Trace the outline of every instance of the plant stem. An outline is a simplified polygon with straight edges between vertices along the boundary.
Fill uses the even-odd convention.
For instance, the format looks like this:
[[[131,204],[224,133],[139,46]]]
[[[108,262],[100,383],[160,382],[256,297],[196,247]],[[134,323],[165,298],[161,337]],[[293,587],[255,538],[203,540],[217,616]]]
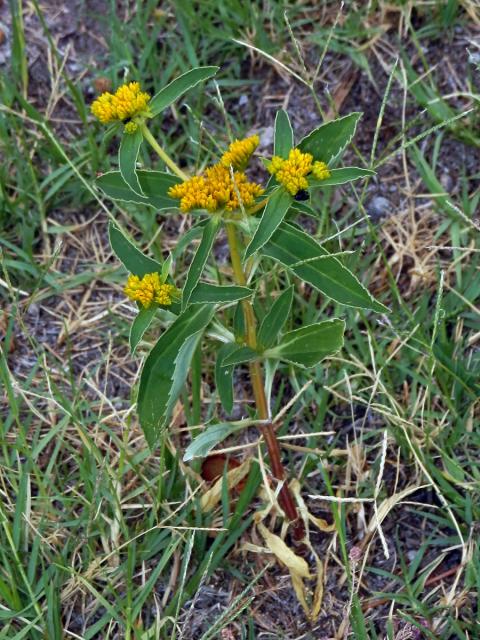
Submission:
[[[149,143],[158,155],[173,172],[183,180],[187,180],[188,177],[178,166],[162,148],[155,139],[149,130],[145,123],[139,125],[141,130],[144,137]]]
[[[285,470],[281,461],[279,443],[271,419],[265,393],[262,369],[259,361],[254,361],[249,364],[251,382],[259,418],[266,421],[260,428],[266,444],[274,477],[283,484],[279,494],[279,502],[287,517],[293,524],[293,535],[296,541],[302,540],[305,534],[303,522],[299,517],[295,502],[287,482]],[[235,280],[238,285],[245,286],[247,283],[240,256],[235,225],[227,221],[225,225]],[[242,304],[247,332],[246,341],[249,347],[253,349],[257,348],[256,326],[252,303],[247,299],[243,299]]]

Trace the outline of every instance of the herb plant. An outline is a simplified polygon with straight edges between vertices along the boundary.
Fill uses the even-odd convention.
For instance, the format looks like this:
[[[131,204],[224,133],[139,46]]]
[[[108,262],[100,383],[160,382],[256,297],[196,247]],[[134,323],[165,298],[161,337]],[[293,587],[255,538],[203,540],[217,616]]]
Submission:
[[[215,386],[225,414],[232,414],[234,367],[247,364],[255,409],[247,420],[227,422],[215,418],[188,446],[184,460],[206,456],[213,447],[243,427],[256,425],[262,434],[268,453],[271,473],[278,482],[278,503],[292,526],[293,539],[302,540],[305,528],[282,461],[270,404],[271,378],[280,361],[301,369],[314,367],[343,347],[345,324],[341,318],[329,318],[291,330],[284,330],[293,307],[294,290],[302,281],[343,305],[382,312],[387,311],[343,263],[341,254],[330,254],[320,241],[302,229],[296,219],[301,215],[317,217],[310,203],[317,191],[374,175],[368,168],[338,166],[345,147],[352,141],[361,113],[355,113],[324,123],[296,143],[288,115],[283,109],[276,114],[273,158],[261,158],[270,178],[265,185],[251,178],[251,161],[259,143],[258,135],[231,142],[216,164],[206,167],[200,175],[190,175],[153,136],[147,125],[189,89],[217,74],[217,67],[198,67],[180,76],[151,98],[135,81],[121,86],[115,94],[103,93],[92,105],[92,113],[102,122],[120,129],[119,169],[100,175],[96,184],[110,199],[148,205],[163,215],[192,216],[192,227],[201,237],[184,282],[178,280],[171,255],[162,264],[139,250],[114,221],[110,224],[111,247],[130,273],[124,292],[137,306],[138,312],[131,326],[130,345],[133,353],[156,315],[160,315],[165,328],[143,364],[137,400],[139,419],[149,446],[155,448],[168,425],[176,402],[188,378],[193,356],[204,338],[212,343],[208,353],[215,352]],[[227,237],[232,276],[229,284],[215,284],[202,279],[207,262],[215,260],[212,247],[222,233]],[[262,299],[263,281],[270,276],[264,265],[274,262],[285,272],[285,285],[261,318],[257,318],[255,299]],[[152,147],[167,171],[138,169],[136,161],[144,141]],[[270,385],[265,382],[265,367],[269,368]]]

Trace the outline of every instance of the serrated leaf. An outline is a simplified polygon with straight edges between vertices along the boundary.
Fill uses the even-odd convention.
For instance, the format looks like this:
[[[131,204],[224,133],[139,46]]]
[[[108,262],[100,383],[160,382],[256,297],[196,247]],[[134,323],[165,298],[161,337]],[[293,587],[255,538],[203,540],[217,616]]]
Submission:
[[[251,420],[243,420],[235,422],[227,422],[210,425],[189,444],[185,452],[183,460],[186,462],[199,457],[204,457],[218,444],[230,435],[252,424]]]
[[[335,162],[341,155],[354,136],[358,122],[362,115],[361,113],[353,112],[345,116],[323,124],[302,139],[298,146],[302,152],[307,152],[312,154],[315,160],[323,161],[328,164]]]
[[[158,308],[158,305],[153,305],[148,308],[141,308],[133,321],[131,325],[129,337],[129,341],[131,353],[132,355],[134,353],[139,342],[150,325]]]
[[[142,253],[113,223],[109,223],[109,237],[112,248],[116,255],[129,272],[141,278],[146,274],[157,272],[161,273],[162,268],[162,264]]]
[[[149,108],[153,116],[159,113],[175,102],[178,98],[201,82],[214,76],[220,67],[214,66],[206,66],[192,69],[178,77],[161,89],[151,100],[149,104]]]
[[[258,226],[245,252],[244,260],[246,260],[267,243],[275,231],[282,222],[293,200],[292,196],[284,188],[278,188],[269,198],[264,210]]]
[[[340,262],[337,258],[329,256],[328,252],[311,237],[299,229],[287,223],[283,223],[263,248],[262,253],[290,268],[301,279],[307,282],[334,300],[342,304],[353,307],[371,309],[378,312],[388,312],[388,308],[376,300],[351,271]]]
[[[332,319],[303,327],[286,333],[281,339],[278,345],[264,352],[265,357],[284,360],[306,368],[313,367],[326,357],[332,355],[342,348],[345,325],[344,321],[339,319]]]
[[[231,414],[233,407],[233,377],[234,365],[223,366],[223,360],[230,354],[237,350],[238,346],[236,343],[228,343],[221,346],[217,353],[215,368],[215,385],[223,407],[226,413]]]
[[[280,331],[288,318],[293,298],[293,286],[290,286],[275,300],[262,322],[258,331],[257,338],[259,345],[266,349],[273,345]]]
[[[208,220],[208,222],[203,229],[202,238],[189,268],[185,285],[183,289],[182,309],[186,309],[193,291],[197,285],[211,251],[219,226],[219,218],[213,217]]]
[[[140,195],[131,189],[122,177],[120,171],[112,171],[104,174],[96,179],[96,184],[110,199],[147,205],[159,210],[171,208],[178,209],[178,200],[172,199],[167,195],[168,189],[172,186],[181,182],[180,178],[168,173],[157,171],[140,170],[135,172],[144,196]]]
[[[224,285],[224,286],[205,283],[198,283],[190,297],[190,303],[195,304],[202,303],[207,304],[224,303],[233,302],[247,298],[253,295],[254,291],[246,287],[234,285]]]
[[[130,189],[140,196],[144,196],[137,174],[136,164],[141,144],[143,140],[143,136],[139,127],[133,134],[123,133],[119,149],[119,166],[121,175],[124,180]]]
[[[285,159],[288,157],[289,151],[294,147],[294,136],[293,131],[288,114],[285,110],[282,109],[276,112],[275,122],[274,145],[274,154]]]
[[[330,170],[331,176],[323,180],[318,180],[314,178],[308,178],[309,185],[308,189],[314,189],[329,186],[343,184],[367,177],[371,177],[376,175],[375,171],[367,169],[355,167],[343,167],[345,168],[332,169]]]
[[[229,354],[225,356],[222,362],[222,367],[230,366],[252,361],[259,357],[259,353],[247,346],[237,345],[237,348]]]
[[[141,425],[149,446],[153,448],[164,428],[188,374],[191,359],[202,333],[212,318],[214,309],[211,305],[195,305],[179,316],[161,336],[147,358],[142,369],[138,398],[138,411]]]

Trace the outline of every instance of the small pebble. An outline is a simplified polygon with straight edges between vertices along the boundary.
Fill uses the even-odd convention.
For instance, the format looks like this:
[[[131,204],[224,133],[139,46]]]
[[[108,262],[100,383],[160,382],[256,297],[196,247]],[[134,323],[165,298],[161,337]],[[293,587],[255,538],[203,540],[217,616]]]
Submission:
[[[262,130],[260,137],[260,146],[259,144],[260,149],[265,149],[269,147],[269,146],[273,144],[274,136],[274,126],[267,126]]]
[[[440,180],[440,182],[443,188],[446,192],[450,192],[453,186],[453,180],[450,174],[446,172],[445,172],[441,175]]]
[[[40,308],[38,304],[34,303],[31,303],[28,307],[27,312],[29,316],[38,316],[40,312]]]
[[[386,198],[382,196],[376,196],[367,203],[366,209],[371,219],[375,221],[388,216],[393,213],[393,207],[391,202]]]

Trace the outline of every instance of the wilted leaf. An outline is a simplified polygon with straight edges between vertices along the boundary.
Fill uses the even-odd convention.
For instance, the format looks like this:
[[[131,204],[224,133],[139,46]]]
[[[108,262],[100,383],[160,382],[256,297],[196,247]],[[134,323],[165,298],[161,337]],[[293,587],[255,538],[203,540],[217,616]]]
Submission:
[[[223,483],[224,479],[222,475],[215,483],[201,498],[200,505],[203,512],[211,511],[221,500],[223,489]],[[240,466],[227,472],[226,477],[227,487],[230,490],[237,486],[249,473],[252,458],[247,458]]]

